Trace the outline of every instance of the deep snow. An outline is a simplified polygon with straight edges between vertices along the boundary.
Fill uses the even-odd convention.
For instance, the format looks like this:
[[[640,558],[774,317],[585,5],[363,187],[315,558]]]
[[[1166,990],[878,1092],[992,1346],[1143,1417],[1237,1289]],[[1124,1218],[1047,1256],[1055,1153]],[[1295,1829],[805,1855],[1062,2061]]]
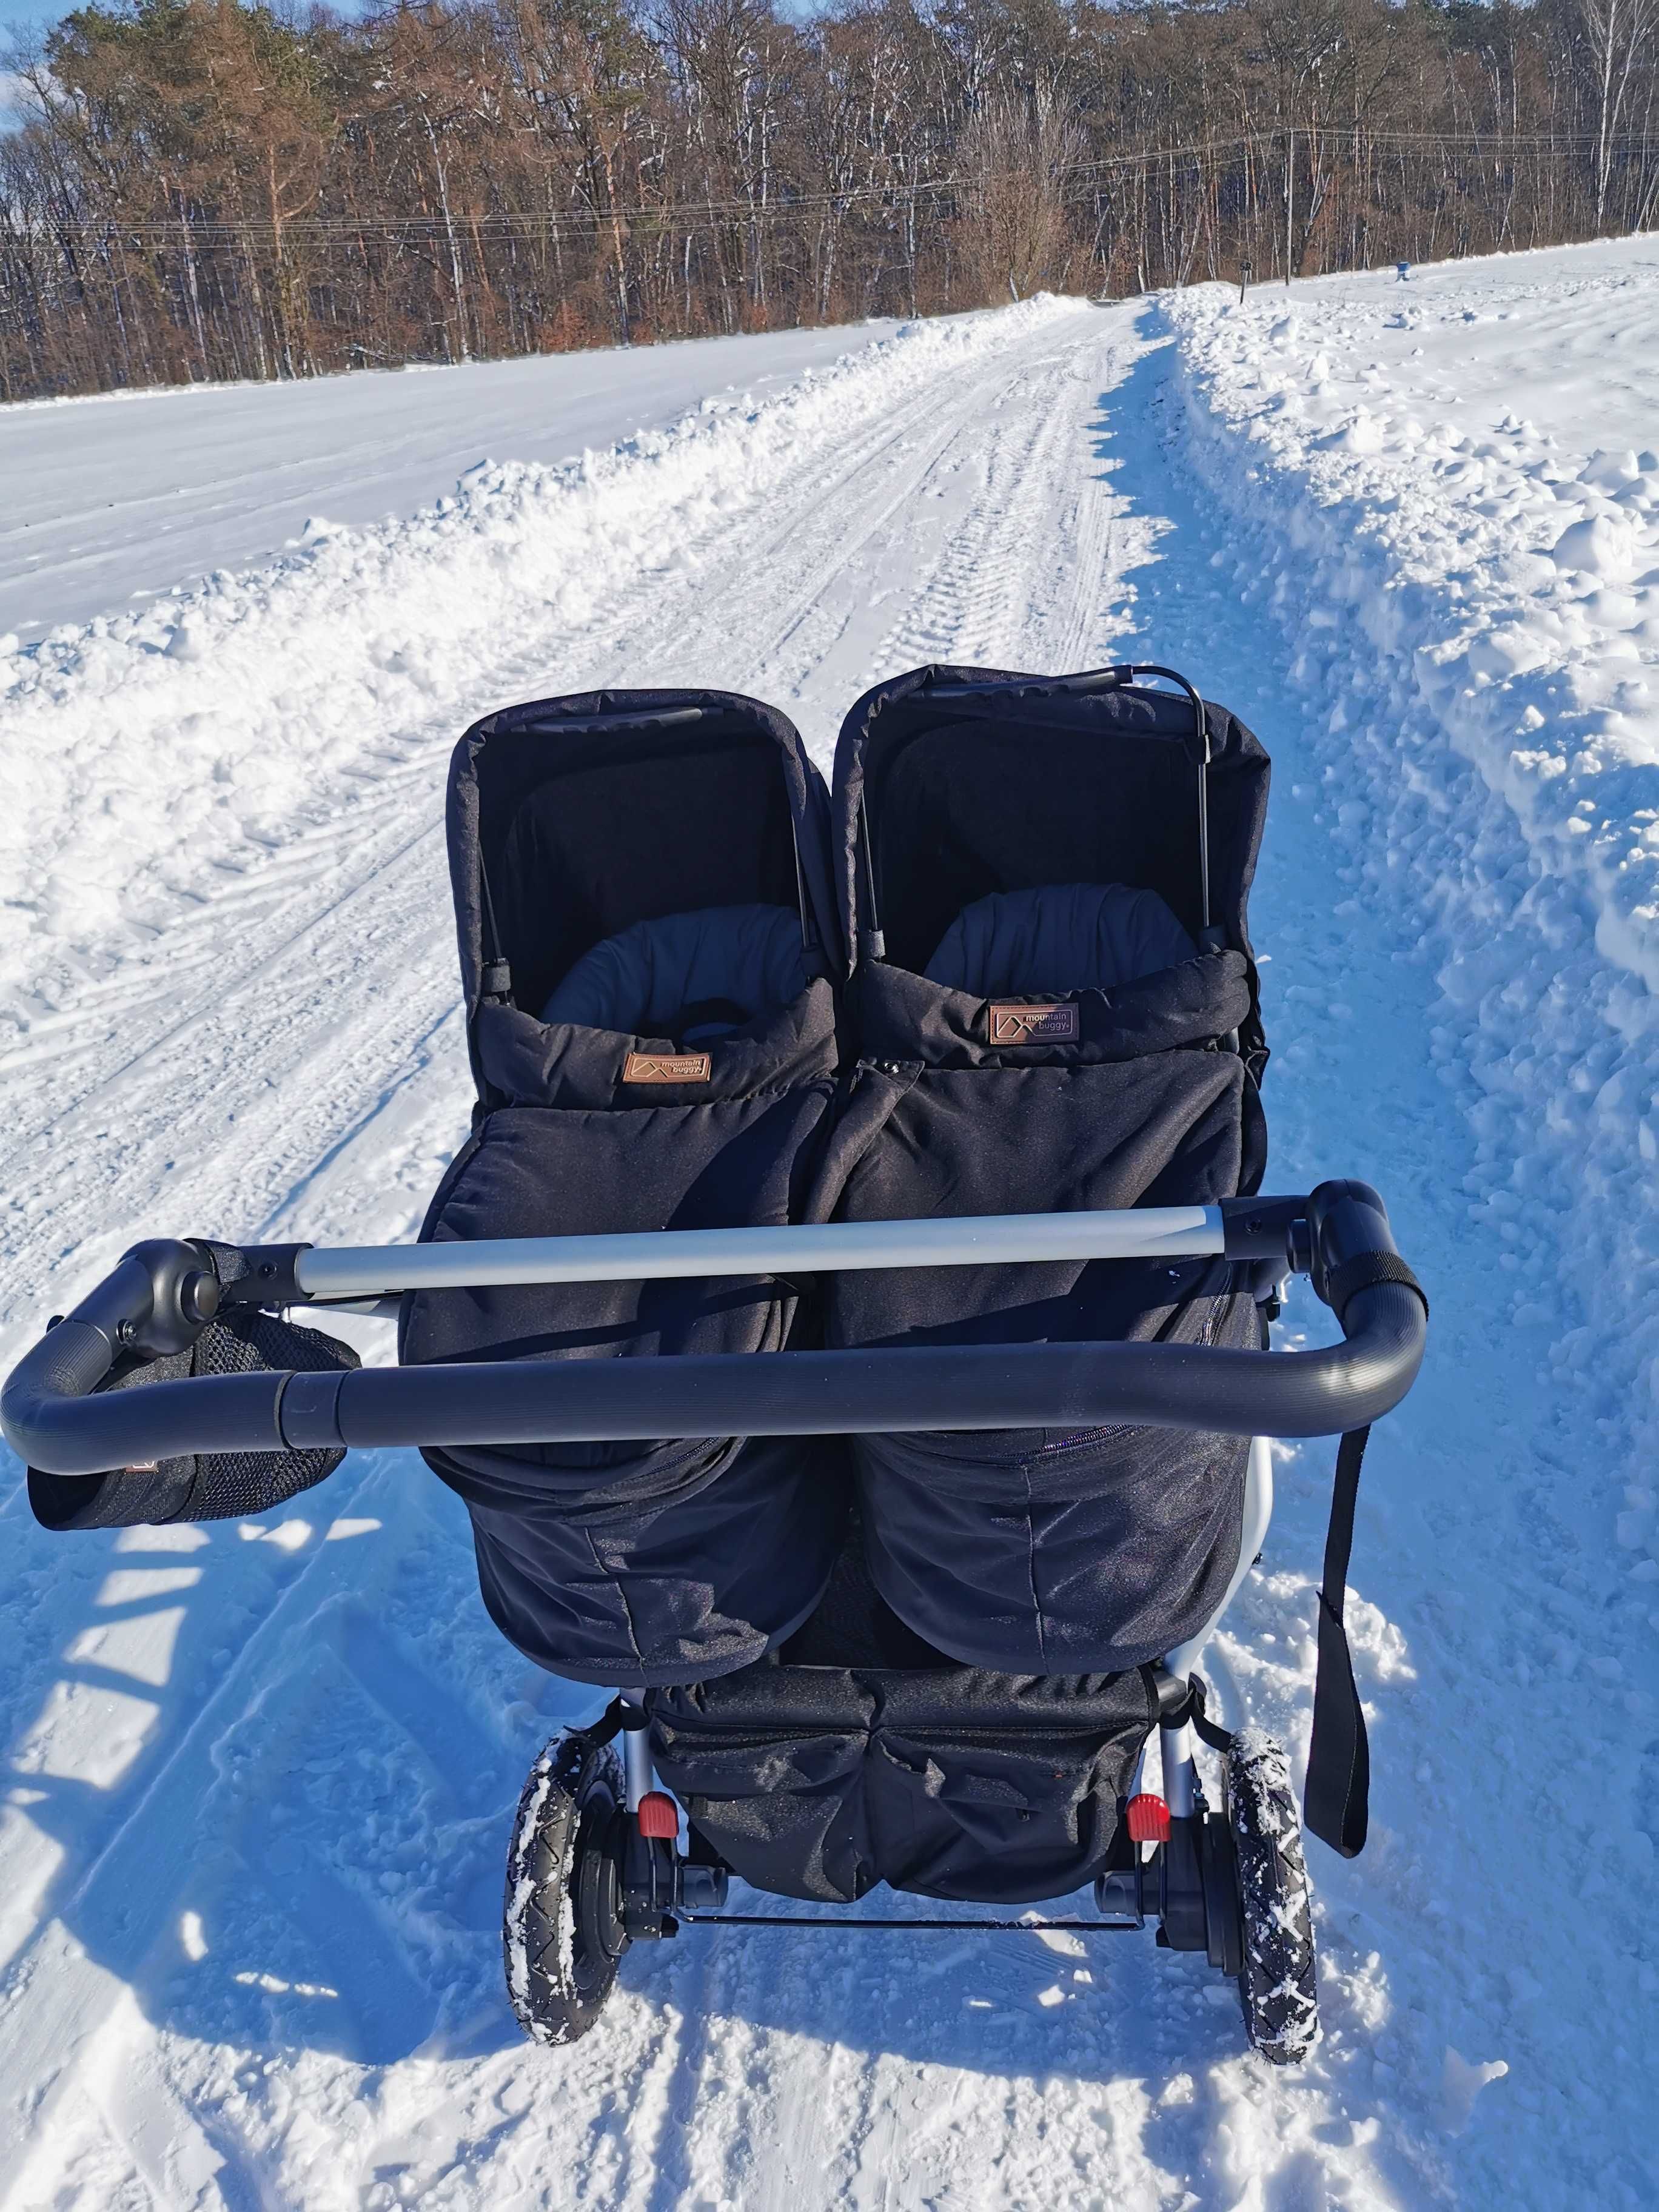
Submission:
[[[0,2097],[26,2153],[0,2179],[3,2206],[778,2206],[1540,2207],[1652,2203],[1654,1667],[1652,913],[1641,833],[1655,814],[1646,461],[1620,408],[1580,370],[1582,432],[1515,431],[1485,316],[1527,305],[1507,351],[1517,391],[1547,389],[1589,309],[1656,391],[1659,277],[1640,244],[1294,288],[1100,310],[1054,302],[896,336],[809,386],[562,473],[502,466],[441,516],[331,537],[179,607],[30,656],[0,702],[0,755],[32,811],[7,857],[6,1348],[142,1231],[375,1240],[406,1234],[465,1116],[437,804],[454,729],[491,700],[616,679],[722,682],[775,700],[826,758],[840,711],[875,675],[935,657],[1054,668],[1141,653],[1183,666],[1258,729],[1276,759],[1273,808],[1253,916],[1263,952],[1275,1188],[1353,1172],[1378,1181],[1435,1304],[1430,1364],[1369,1455],[1349,1607],[1376,1759],[1371,1848],[1352,1865],[1308,1846],[1321,1906],[1326,2040],[1300,2075],[1277,2076],[1243,2053],[1231,1995],[1133,1938],[724,1933],[629,1954],[608,2027],[557,2054],[520,2043],[498,1985],[500,1875],[518,1786],[554,1722],[593,1704],[518,1661],[481,1615],[462,1513],[408,1455],[367,1454],[270,1522],[49,1540],[15,1490],[4,1505],[3,1712],[14,1768],[0,1841]],[[1241,1711],[1304,1749],[1329,1446],[1279,1454],[1280,1511],[1214,1668]],[[1620,581],[1550,556],[1560,532],[1602,518],[1622,536]],[[1481,642],[1517,628],[1542,654],[1482,662]],[[1286,1335],[1329,1332],[1304,1297]]]

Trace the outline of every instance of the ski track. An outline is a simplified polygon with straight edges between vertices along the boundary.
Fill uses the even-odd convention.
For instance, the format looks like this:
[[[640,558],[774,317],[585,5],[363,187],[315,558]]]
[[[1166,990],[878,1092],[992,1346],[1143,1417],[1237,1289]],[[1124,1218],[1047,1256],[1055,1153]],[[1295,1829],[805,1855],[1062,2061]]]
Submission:
[[[552,1727],[599,1702],[518,1659],[482,1615],[463,1509],[406,1454],[364,1453],[278,1521],[53,1540],[34,1530],[19,1485],[0,1507],[11,1664],[0,1690],[13,1769],[0,1820],[0,2128],[25,2147],[0,2178],[3,2212],[577,2205],[627,2212],[1024,2207],[1375,2212],[1422,2206],[1650,2205],[1659,2190],[1643,2103],[1655,2056],[1617,1940],[1594,1932],[1626,1909],[1595,1856],[1594,1814],[1570,1842],[1535,1746],[1585,1778],[1633,1763],[1641,1731],[1558,1669],[1516,1670],[1544,1619],[1589,1641],[1624,1436],[1586,1428],[1543,1348],[1580,1321],[1569,1289],[1539,1284],[1547,1325],[1493,1331],[1484,1294],[1505,1249],[1478,1194],[1477,1086],[1431,1040],[1451,1020],[1432,957],[1443,915],[1420,883],[1378,890],[1323,781],[1341,755],[1292,619],[1249,601],[1238,533],[1193,478],[1168,330],[1154,307],[1040,321],[803,452],[788,480],[700,535],[680,569],[642,571],[585,626],[518,638],[489,673],[491,699],[614,683],[719,683],[770,699],[798,720],[826,767],[840,714],[874,678],[931,659],[1058,669],[1136,653],[1184,667],[1259,730],[1275,760],[1273,810],[1252,915],[1264,967],[1275,1188],[1348,1172],[1376,1179],[1435,1303],[1431,1362],[1418,1391],[1372,1442],[1352,1571],[1356,1667],[1374,1717],[1373,1844],[1357,1866],[1309,1845],[1320,1905],[1326,2040],[1301,2074],[1280,2077],[1243,2052],[1235,2002],[1201,1965],[1125,1936],[711,1931],[629,1954],[605,2027],[556,2055],[520,2042],[499,1984],[500,1861],[522,1772]],[[440,810],[453,717],[376,732],[349,801],[182,899],[152,934],[88,963],[5,1058],[7,1342],[143,1231],[378,1241],[410,1234],[466,1115]],[[1304,1752],[1330,1447],[1281,1451],[1279,1516],[1218,1657],[1255,1716]],[[1307,1298],[1287,1315],[1288,1334],[1327,1333]]]

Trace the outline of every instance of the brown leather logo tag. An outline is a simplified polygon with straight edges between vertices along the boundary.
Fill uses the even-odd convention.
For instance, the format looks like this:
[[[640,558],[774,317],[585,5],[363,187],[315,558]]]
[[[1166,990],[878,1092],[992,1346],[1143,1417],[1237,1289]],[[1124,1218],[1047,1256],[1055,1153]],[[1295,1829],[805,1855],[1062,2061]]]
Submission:
[[[626,1055],[621,1080],[628,1084],[679,1084],[708,1082],[711,1076],[711,1058],[707,1053],[656,1054],[634,1051]]]
[[[1028,1005],[993,1003],[988,1006],[989,1041],[993,1045],[1030,1046],[1078,1040],[1079,1033],[1079,1010],[1075,1005]]]

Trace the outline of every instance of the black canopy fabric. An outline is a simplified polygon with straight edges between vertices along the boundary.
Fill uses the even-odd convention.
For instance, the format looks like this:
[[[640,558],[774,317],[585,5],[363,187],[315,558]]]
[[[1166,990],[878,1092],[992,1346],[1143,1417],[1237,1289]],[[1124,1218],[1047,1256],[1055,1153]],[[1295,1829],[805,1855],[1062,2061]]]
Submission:
[[[859,933],[880,927],[891,963],[920,974],[963,908],[988,894],[1066,884],[1113,884],[1158,892],[1194,940],[1203,925],[1196,790],[1200,755],[1192,707],[1185,696],[1140,684],[1088,685],[1086,680],[934,665],[897,677],[867,691],[842,722],[834,769],[835,842],[840,903],[849,959],[859,952]],[[1264,1061],[1247,908],[1266,811],[1270,763],[1257,739],[1225,708],[1206,702],[1210,920],[1227,945],[1244,957],[1252,1002],[1241,1039],[1258,1081]]]
[[[827,796],[792,726],[772,709],[724,692],[599,693],[533,702],[486,718],[461,739],[452,766],[448,822],[464,993],[479,1099],[473,1134],[439,1186],[422,1233],[428,1241],[777,1224],[800,1218],[827,1133],[838,1054],[832,972],[842,964],[826,836]],[[843,1459],[833,1446],[736,1439],[431,1451],[428,1462],[469,1504],[486,1605],[509,1638],[555,1672],[627,1688],[708,1675],[751,1662],[797,1626],[821,1594],[845,1528]],[[796,1286],[753,1279],[443,1291],[406,1297],[399,1337],[404,1360],[597,1358],[775,1350],[811,1339]],[[694,1048],[666,1012],[664,1035],[641,1035],[540,1017],[556,985],[596,946],[627,939],[617,965],[638,966],[639,926],[659,924],[665,948],[695,936],[696,992],[749,1018],[696,1026]],[[757,908],[798,916],[799,962],[756,963],[750,941]],[[760,974],[787,975],[793,995],[749,1012]]]
[[[641,921],[756,903],[799,908],[817,973],[837,975],[844,965],[829,846],[829,797],[793,726],[773,708],[738,695],[710,690],[614,690],[535,701],[488,714],[462,737],[451,763],[447,830],[465,1005],[480,1101],[487,1107],[520,1095],[523,1052],[541,1049],[524,1029],[580,956]],[[501,1000],[486,992],[487,968],[499,961],[508,969],[511,988]],[[489,1073],[499,1055],[504,1085]]]
[[[854,1220],[1207,1203],[1259,1187],[1266,1149],[1255,1078],[1265,1062],[1246,907],[1265,808],[1268,762],[1255,738],[1222,708],[1209,709],[1210,928],[1200,901],[1194,719],[1189,702],[1143,690],[1077,690],[1069,682],[942,667],[916,672],[872,690],[847,719],[837,750],[835,795],[845,933],[867,950],[849,985],[846,1024],[856,1057],[814,1202],[823,1217]],[[856,1438],[854,1451],[870,1568],[881,1595],[909,1627],[958,1662],[1007,1674],[1114,1673],[1157,1659],[1200,1626],[1219,1601],[1237,1559],[1247,1446],[1242,1440],[1121,1428]],[[1241,1346],[1259,1340],[1254,1299],[1222,1262],[1079,1262],[836,1275],[825,1288],[827,1340],[836,1345],[1142,1340]],[[930,981],[923,972],[963,908],[990,895],[1093,883],[1157,892],[1200,950],[1170,966],[1101,988],[1063,989],[1037,973],[994,1001]]]

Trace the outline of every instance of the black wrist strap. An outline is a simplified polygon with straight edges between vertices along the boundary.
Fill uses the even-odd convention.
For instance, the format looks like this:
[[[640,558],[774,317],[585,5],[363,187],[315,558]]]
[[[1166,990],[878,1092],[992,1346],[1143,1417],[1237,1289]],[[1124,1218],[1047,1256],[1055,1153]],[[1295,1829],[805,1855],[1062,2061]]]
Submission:
[[[1346,1591],[1360,1474],[1370,1425],[1343,1436],[1337,1460],[1319,1603],[1316,1672],[1312,1733],[1304,1802],[1304,1825],[1345,1858],[1358,1856],[1366,1842],[1370,1771],[1368,1742],[1362,1707],[1354,1679],[1344,1618]]]

